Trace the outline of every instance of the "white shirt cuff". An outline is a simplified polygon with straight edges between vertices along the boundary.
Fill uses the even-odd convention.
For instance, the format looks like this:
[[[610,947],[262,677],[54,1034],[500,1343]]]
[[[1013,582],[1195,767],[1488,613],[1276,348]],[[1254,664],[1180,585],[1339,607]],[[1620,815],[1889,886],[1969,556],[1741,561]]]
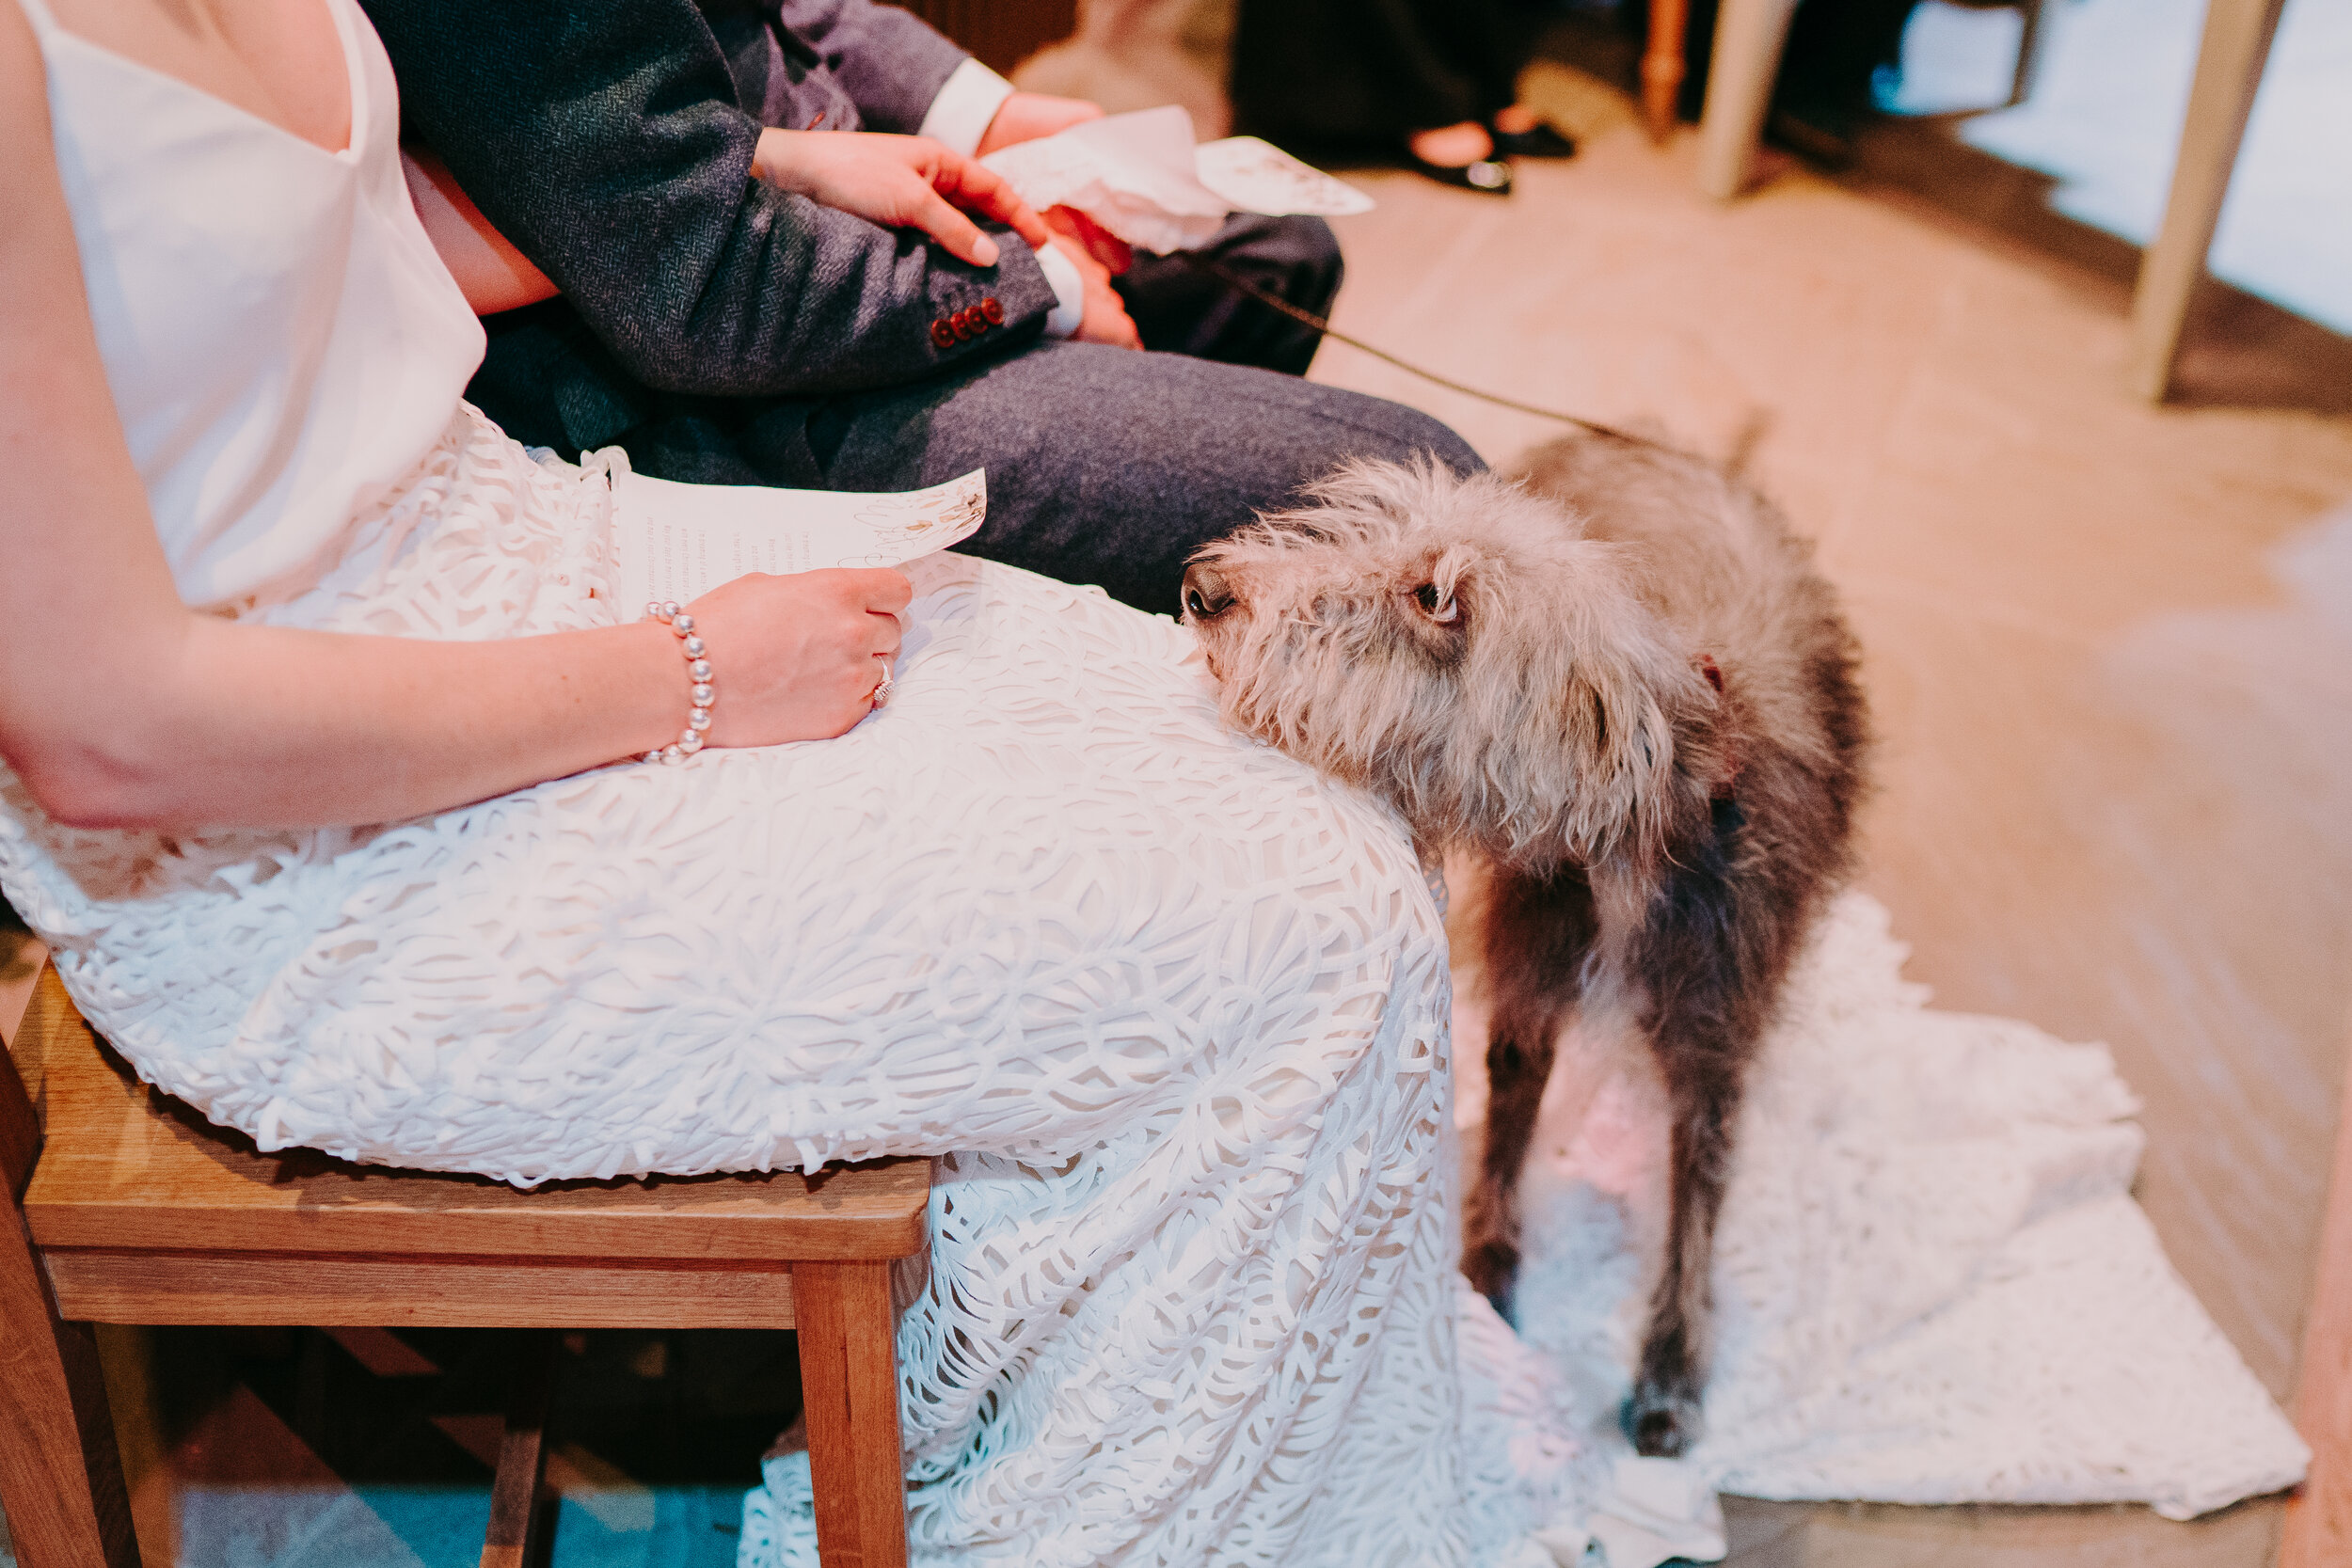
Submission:
[[[1034,251],[1040,265],[1058,302],[1047,318],[1043,333],[1049,338],[1065,339],[1074,336],[1084,320],[1084,281],[1074,261],[1050,244]]]
[[[916,134],[938,141],[967,157],[973,154],[999,109],[1015,89],[1009,81],[975,58],[966,58],[949,76],[932,101]]]

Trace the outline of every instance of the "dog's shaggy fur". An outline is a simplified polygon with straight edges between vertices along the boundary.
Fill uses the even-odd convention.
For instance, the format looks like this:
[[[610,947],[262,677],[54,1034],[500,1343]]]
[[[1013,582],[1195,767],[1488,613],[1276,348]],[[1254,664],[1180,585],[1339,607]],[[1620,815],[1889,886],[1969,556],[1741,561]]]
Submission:
[[[1664,1242],[1625,1426],[1642,1452],[1677,1454],[1694,1437],[1707,1353],[1708,1266],[1742,1078],[1797,945],[1846,865],[1867,739],[1851,639],[1806,548],[1756,493],[1706,462],[1631,439],[1588,434],[1543,449],[1517,482],[1385,465],[1354,465],[1318,486],[1305,508],[1265,517],[1195,558],[1184,598],[1232,724],[1396,804],[1425,845],[1483,858],[1491,880],[1482,933],[1491,1012],[1488,1113],[1481,1175],[1468,1201],[1465,1270],[1478,1288],[1504,1302],[1518,1261],[1515,1193],[1560,1033],[1571,1022],[1648,1041],[1671,1113]]]

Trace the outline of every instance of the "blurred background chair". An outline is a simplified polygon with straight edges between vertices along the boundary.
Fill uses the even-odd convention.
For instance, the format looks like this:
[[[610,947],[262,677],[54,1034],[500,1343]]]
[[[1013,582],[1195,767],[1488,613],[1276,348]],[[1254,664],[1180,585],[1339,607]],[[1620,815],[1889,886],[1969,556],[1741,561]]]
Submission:
[[[2149,402],[2162,402],[2169,390],[2190,296],[2201,277],[2285,0],[2210,0],[2196,70],[2161,228],[2146,251],[2134,298],[2129,381],[2132,391]]]
[[[1697,181],[1701,193],[1714,199],[1726,200],[1743,191],[1750,179],[1783,49],[1797,0],[1722,0],[1714,32],[1701,135]]]
[[[1782,71],[1783,57],[1798,6],[1797,0],[1722,0],[1716,15],[1708,75],[1697,182],[1702,193],[1717,200],[1730,199],[1747,187]],[[2018,9],[2023,20],[2009,103],[2019,103],[2029,94],[2045,36],[2043,0],[1984,0],[1985,5]],[[1653,53],[1662,46],[1654,35]]]
[[[2285,0],[2210,0],[2161,228],[2145,251],[2135,294],[2128,379],[2131,391],[2148,401],[2161,402],[2169,390],[2185,318],[2205,263]],[[1750,182],[1797,0],[1721,0],[1709,64],[1696,182],[1703,195],[1724,201],[1741,193]],[[2030,90],[2043,38],[2042,0],[2019,0],[2025,21],[2010,103],[2021,103]],[[1670,73],[1645,59],[1645,86]],[[1662,0],[1657,15],[1681,1]]]
[[[1689,12],[1687,0],[1649,0],[1646,45],[1641,64],[1642,103],[1645,125],[1653,141],[1663,143],[1678,119],[1678,104],[1687,70],[1686,56]],[[1788,17],[1782,16],[1780,24],[1785,31]]]

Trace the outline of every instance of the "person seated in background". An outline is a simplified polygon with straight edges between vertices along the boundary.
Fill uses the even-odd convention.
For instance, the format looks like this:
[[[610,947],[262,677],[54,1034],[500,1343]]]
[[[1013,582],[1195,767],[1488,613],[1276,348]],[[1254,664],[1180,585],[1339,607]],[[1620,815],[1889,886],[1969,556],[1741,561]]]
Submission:
[[[860,490],[914,488],[986,467],[990,520],[961,549],[1107,591],[1145,610],[1171,611],[1191,552],[1348,458],[1434,456],[1460,471],[1482,466],[1458,436],[1417,411],[1298,379],[1316,335],[1174,259],[1126,258],[1125,248],[1067,212],[1052,233],[1027,237],[994,216],[958,251],[901,227],[922,203],[890,204],[914,167],[926,184],[968,155],[1057,131],[1102,112],[1083,102],[1020,93],[909,13],[865,0],[621,0],[588,8],[537,0],[364,0],[396,69],[408,136],[438,155],[466,197],[562,294],[488,318],[489,349],[466,395],[514,436],[567,454],[619,444],[637,470],[677,481]],[[1320,219],[1238,217],[1206,248],[1307,309],[1325,311],[1341,275],[1336,245]],[[869,139],[829,135],[861,130],[920,135]]]
[[[1517,81],[1532,52],[1537,20],[1522,0],[1242,0],[1236,21],[1231,80],[1236,129],[1263,136],[1305,156],[1365,153],[1393,158],[1442,183],[1496,196],[1512,190],[1511,157],[1572,157],[1576,146],[1517,98]]]

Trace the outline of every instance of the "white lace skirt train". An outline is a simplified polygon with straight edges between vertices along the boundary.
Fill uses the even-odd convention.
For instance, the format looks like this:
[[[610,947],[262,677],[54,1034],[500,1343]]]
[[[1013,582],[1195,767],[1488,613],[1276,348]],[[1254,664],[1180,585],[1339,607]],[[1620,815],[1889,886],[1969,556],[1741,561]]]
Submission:
[[[353,1159],[514,1180],[797,1166],[888,1154],[944,1155],[930,1285],[900,1332],[913,1528],[921,1562],[1432,1565],[1466,1561],[1451,1237],[1445,1209],[1448,991],[1441,930],[1409,844],[1387,812],[1222,729],[1173,624],[1018,571],[947,556],[922,562],[894,704],[839,740],[604,768],[435,816],[368,830],[186,837],[62,830],[0,778],[0,883],[48,942],[77,1002],[147,1078],[269,1147],[310,1144]],[[251,613],[282,623],[429,637],[497,637],[612,622],[602,475],[530,458],[469,408],[415,481],[371,514],[314,592]],[[746,1561],[805,1561],[806,1522],[787,1462],[747,1510]]]

